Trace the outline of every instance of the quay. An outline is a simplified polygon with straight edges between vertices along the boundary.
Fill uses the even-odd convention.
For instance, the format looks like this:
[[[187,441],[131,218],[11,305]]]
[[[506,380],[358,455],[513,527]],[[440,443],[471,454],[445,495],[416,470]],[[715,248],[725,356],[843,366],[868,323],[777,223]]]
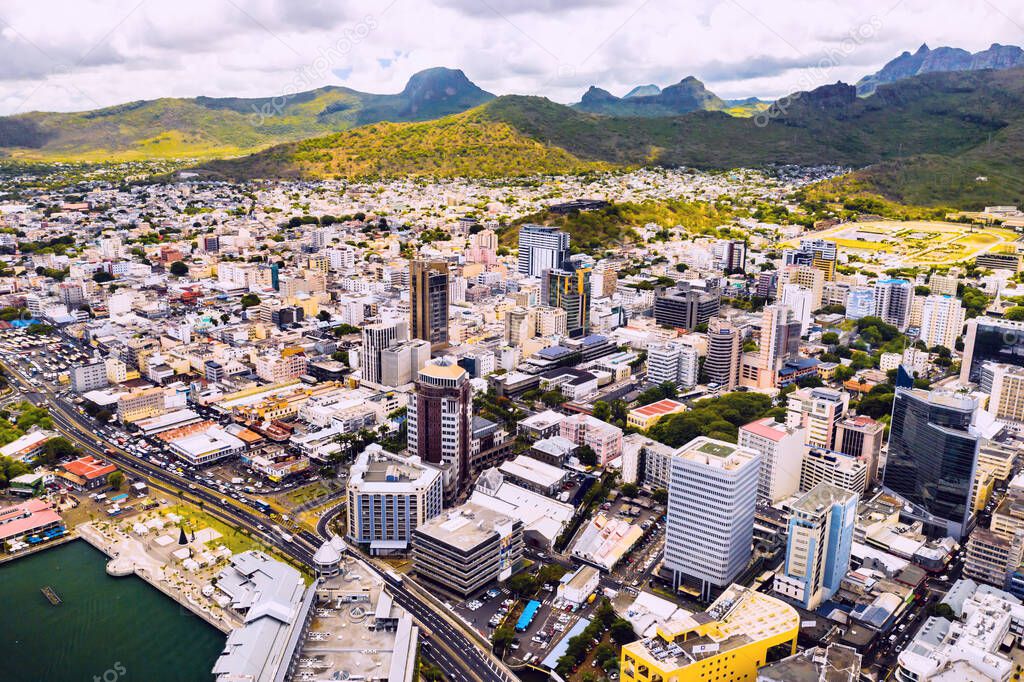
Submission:
[[[51,604],[56,606],[62,604],[62,600],[59,596],[51,586],[45,586],[40,590],[43,594]]]

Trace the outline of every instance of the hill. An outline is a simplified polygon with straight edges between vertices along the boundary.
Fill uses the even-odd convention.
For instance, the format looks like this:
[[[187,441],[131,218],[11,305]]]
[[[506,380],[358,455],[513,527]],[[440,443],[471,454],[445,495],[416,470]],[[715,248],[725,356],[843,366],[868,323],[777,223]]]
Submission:
[[[702,82],[691,76],[663,89],[650,85],[636,87],[623,98],[616,97],[605,90],[592,86],[573,107],[581,111],[614,116],[624,116],[655,117],[674,116],[701,110],[723,110],[727,106],[725,102],[706,88]]]
[[[1024,178],[1008,170],[1024,161],[1024,69],[926,74],[879,87],[873,97],[859,98],[854,86],[838,83],[791,96],[774,110],[752,119],[732,117],[721,111],[696,111],[682,116],[641,118],[605,116],[581,111],[537,97],[503,96],[463,114],[412,124],[380,124],[276,148],[245,158],[210,164],[205,168],[230,177],[305,177],[422,174],[484,176],[576,171],[650,164],[717,169],[784,164],[834,164],[868,169],[853,176],[866,190],[893,198],[945,204],[1007,203],[1024,194]],[[929,175],[936,166],[942,166],[952,181],[937,185]],[[963,180],[981,175],[990,178],[975,189]]]
[[[35,112],[0,118],[0,156],[28,160],[97,161],[161,158],[205,158],[250,153],[281,142],[307,138],[382,121],[417,121],[433,119],[467,110],[494,98],[471,82],[462,71],[438,68],[414,74],[401,93],[385,95],[365,93],[342,87],[326,87],[301,93],[263,98],[169,98],[134,102],[102,109],[72,113],[51,113]]]
[[[973,54],[963,49],[947,47],[940,47],[933,50],[923,43],[915,53],[905,52],[885,65],[882,69],[875,73],[864,77],[856,84],[859,96],[871,95],[879,85],[896,82],[900,80],[928,73],[974,71],[987,69],[1002,70],[1024,66],[1024,51],[1019,47],[994,44],[987,49]]]

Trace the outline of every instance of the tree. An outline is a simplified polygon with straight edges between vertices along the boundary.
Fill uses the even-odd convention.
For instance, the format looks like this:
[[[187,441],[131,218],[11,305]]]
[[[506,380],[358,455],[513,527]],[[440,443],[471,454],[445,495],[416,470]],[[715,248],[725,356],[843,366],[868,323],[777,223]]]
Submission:
[[[110,281],[114,279],[114,276],[110,272],[101,269],[96,271],[93,275],[92,278],[95,282],[100,283],[105,283]]]
[[[187,264],[180,260],[172,263],[170,266],[169,270],[171,274],[177,277],[180,277],[188,274],[188,268]]]
[[[535,578],[525,571],[516,574],[507,579],[505,584],[508,589],[519,597],[532,595],[537,590],[537,584]]]
[[[828,345],[834,345],[838,344],[840,339],[839,335],[835,332],[825,332],[821,338],[821,343]]]
[[[107,423],[113,418],[113,414],[109,410],[105,409],[101,409],[95,414],[94,418],[101,423]]]
[[[117,470],[107,475],[107,482],[113,490],[119,490],[123,484],[125,479],[123,472]]]
[[[611,419],[611,407],[607,402],[598,400],[593,405],[592,415],[598,419],[607,422]]]
[[[568,400],[559,389],[555,389],[544,392],[541,396],[541,401],[549,408],[558,406],[566,402]]]
[[[497,628],[492,634],[491,640],[494,650],[499,656],[503,655],[506,649],[512,644],[515,639],[515,630],[510,626],[505,625]]]
[[[597,465],[598,461],[597,454],[591,446],[585,444],[578,447],[575,454],[582,465],[592,467]]]
[[[247,293],[241,297],[240,303],[243,308],[253,307],[260,304],[260,298],[254,293]]]
[[[317,314],[317,318],[321,321],[326,321],[324,322],[330,321],[331,317],[330,313],[326,310],[322,310]]]
[[[614,620],[610,627],[610,633],[613,640],[620,645],[628,643],[634,640],[636,636],[632,626],[629,621],[619,617]]]
[[[50,440],[45,444],[40,458],[40,462],[46,464],[51,464],[63,459],[73,457],[79,452],[72,443],[63,437],[58,437]]]
[[[667,502],[668,498],[668,491],[663,488],[656,488],[652,493],[652,498],[655,502],[659,504],[663,504]]]
[[[630,497],[635,497],[639,491],[639,487],[634,483],[625,483],[620,487],[620,492],[623,496]]]
[[[843,365],[839,365],[835,371],[835,379],[841,382],[844,382],[854,376],[856,372],[853,368]]]

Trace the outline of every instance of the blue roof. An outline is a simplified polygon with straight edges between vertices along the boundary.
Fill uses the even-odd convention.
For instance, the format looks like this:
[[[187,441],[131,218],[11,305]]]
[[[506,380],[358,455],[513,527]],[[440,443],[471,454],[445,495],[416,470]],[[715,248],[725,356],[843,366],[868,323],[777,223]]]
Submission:
[[[592,334],[584,337],[580,340],[583,345],[590,345],[607,342],[607,337],[600,335]]]
[[[527,628],[532,621],[542,602],[535,600],[531,600],[524,609],[516,625],[517,630],[521,631]]]
[[[539,350],[536,354],[539,356],[548,359],[556,359],[570,353],[570,350],[562,346],[553,346]]]

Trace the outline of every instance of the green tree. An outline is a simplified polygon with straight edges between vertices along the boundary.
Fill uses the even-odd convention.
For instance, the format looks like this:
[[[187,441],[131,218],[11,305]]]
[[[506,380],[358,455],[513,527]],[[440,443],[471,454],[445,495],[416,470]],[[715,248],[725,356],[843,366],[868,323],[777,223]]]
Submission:
[[[1024,306],[1015,306],[1008,309],[1004,314],[1004,319],[1015,321],[1020,321],[1024,320]]]
[[[535,593],[537,588],[537,583],[535,578],[527,572],[523,571],[512,576],[506,580],[505,585],[511,592],[521,597],[529,596]]]
[[[630,497],[635,497],[639,491],[639,487],[634,483],[625,483],[620,487],[620,492],[623,496]]]
[[[564,403],[568,400],[559,389],[555,389],[544,392],[541,396],[541,401],[549,408],[558,406]]]
[[[821,343],[828,345],[834,345],[838,344],[840,339],[839,335],[835,332],[825,332],[821,338]]]
[[[510,626],[504,625],[499,627],[492,633],[491,640],[494,651],[497,655],[502,656],[515,639],[515,630]]]
[[[189,269],[187,264],[179,260],[180,261],[175,261],[170,265],[169,269],[169,273],[177,277],[181,277],[187,274]]]
[[[119,470],[110,473],[107,477],[107,482],[113,490],[120,490],[125,480],[125,475]]]
[[[599,400],[594,403],[593,406],[592,415],[596,418],[606,422],[611,419],[611,407],[607,402]]]
[[[92,278],[95,282],[100,283],[105,283],[113,280],[114,276],[109,272],[101,269],[96,271],[93,275]]]
[[[592,467],[598,465],[598,458],[596,453],[591,446],[585,444],[578,447],[575,453],[580,462],[584,466],[588,466]]]
[[[630,622],[620,617],[614,620],[610,627],[610,633],[613,640],[620,645],[626,644],[636,639],[636,635]]]
[[[260,298],[254,293],[249,292],[242,296],[240,301],[242,308],[247,308],[256,306],[260,304]]]

